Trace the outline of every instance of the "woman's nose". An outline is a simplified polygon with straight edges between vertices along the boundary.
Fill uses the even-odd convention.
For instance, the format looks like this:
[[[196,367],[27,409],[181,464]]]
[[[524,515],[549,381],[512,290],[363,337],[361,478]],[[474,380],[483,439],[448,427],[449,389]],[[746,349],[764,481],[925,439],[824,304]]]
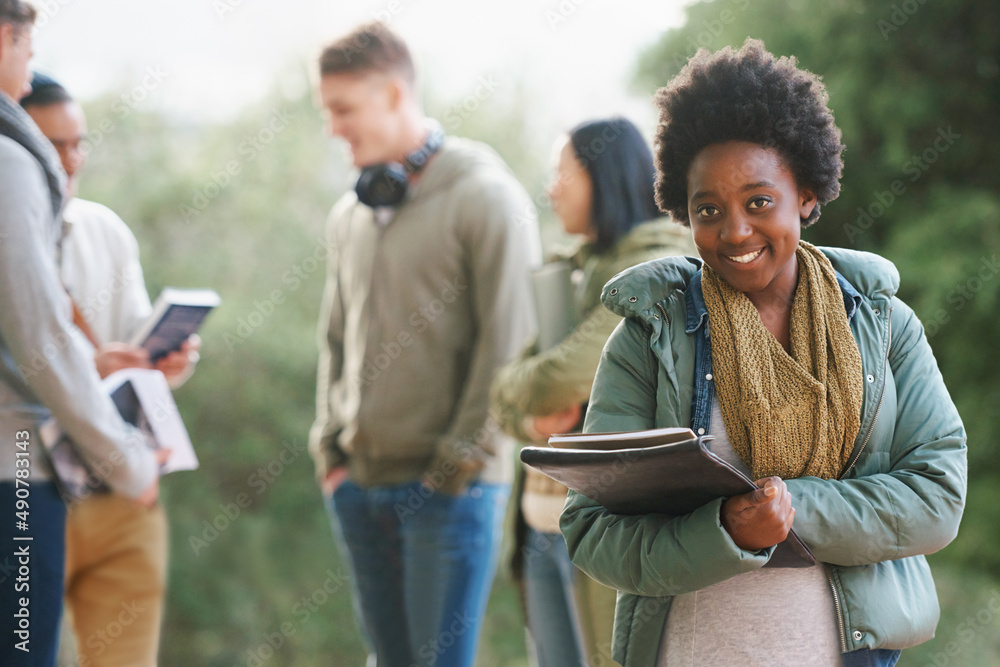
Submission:
[[[555,199],[558,195],[560,185],[560,181],[558,177],[553,177],[548,183],[545,190],[546,194],[550,200]]]
[[[753,234],[753,229],[748,219],[740,213],[728,216],[722,228],[721,239],[728,244],[738,246]]]

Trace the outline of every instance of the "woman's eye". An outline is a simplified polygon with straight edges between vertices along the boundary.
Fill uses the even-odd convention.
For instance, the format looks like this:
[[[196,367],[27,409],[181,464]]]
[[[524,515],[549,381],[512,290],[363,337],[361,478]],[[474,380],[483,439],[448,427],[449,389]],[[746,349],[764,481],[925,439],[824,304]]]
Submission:
[[[705,205],[698,207],[697,212],[701,217],[709,217],[713,216],[718,213],[718,209],[712,205]]]
[[[748,208],[753,209],[761,209],[768,205],[771,200],[767,197],[760,196],[762,197],[756,197],[750,200]]]

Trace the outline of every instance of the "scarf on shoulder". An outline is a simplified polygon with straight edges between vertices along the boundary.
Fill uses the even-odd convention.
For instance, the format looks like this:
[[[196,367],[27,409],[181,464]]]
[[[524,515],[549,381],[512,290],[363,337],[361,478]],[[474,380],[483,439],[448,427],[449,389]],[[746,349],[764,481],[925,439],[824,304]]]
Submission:
[[[58,220],[62,209],[65,183],[65,177],[55,149],[23,109],[5,93],[0,92],[0,135],[9,137],[28,151],[42,166],[47,181],[54,219]]]
[[[732,287],[706,264],[703,270],[703,291],[709,319],[716,391],[726,431],[734,450],[752,470],[754,479],[774,475],[788,479],[809,476],[836,478],[849,460],[859,430],[863,388],[863,375],[860,353],[846,317],[842,293],[830,260],[812,245],[802,241],[796,251],[798,279],[790,314],[790,354],[765,327],[754,305],[745,294]]]

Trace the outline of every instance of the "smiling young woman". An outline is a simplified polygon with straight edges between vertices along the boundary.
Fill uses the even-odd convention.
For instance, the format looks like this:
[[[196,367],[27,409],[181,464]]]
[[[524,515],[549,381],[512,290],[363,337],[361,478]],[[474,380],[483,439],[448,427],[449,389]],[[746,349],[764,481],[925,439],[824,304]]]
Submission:
[[[820,79],[750,39],[740,50],[700,51],[656,97],[661,116],[657,134],[657,203],[677,221],[689,226],[701,260],[664,258],[622,273],[605,286],[604,305],[625,318],[603,349],[585,422],[584,432],[615,432],[682,426],[713,438],[707,444],[715,454],[754,477],[760,488],[752,493],[715,500],[685,516],[619,516],[571,491],[560,521],[572,561],[599,582],[618,589],[614,656],[623,666],[702,667],[713,665],[891,667],[902,649],[932,638],[940,610],[925,557],[955,538],[964,505],[966,485],[965,432],[917,317],[896,295],[900,277],[890,262],[870,253],[814,246],[801,240],[802,229],[818,220],[821,206],[838,196],[843,146]],[[808,567],[765,567],[792,526],[819,561]]]

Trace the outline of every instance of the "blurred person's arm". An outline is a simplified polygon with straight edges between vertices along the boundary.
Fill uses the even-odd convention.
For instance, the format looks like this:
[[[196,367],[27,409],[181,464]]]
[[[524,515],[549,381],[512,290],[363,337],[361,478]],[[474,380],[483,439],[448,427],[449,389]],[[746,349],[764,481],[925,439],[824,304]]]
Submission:
[[[116,272],[122,277],[120,289],[114,292],[116,319],[110,324],[114,329],[111,335],[114,341],[128,341],[142,328],[152,313],[152,306],[145,284],[138,243],[131,229],[115,212],[106,207],[90,203],[100,211],[100,221],[106,231],[101,237],[107,246],[106,250],[115,266]],[[103,378],[107,375],[101,369],[113,371],[125,368],[155,368],[163,373],[171,389],[178,389],[193,375],[201,347],[201,338],[193,333],[178,349],[161,358],[151,365],[146,351],[139,347],[118,342],[103,346],[97,352],[98,367]]]
[[[141,348],[124,343],[114,342],[101,345],[94,353],[95,363],[99,376],[103,379],[120,370],[128,368],[141,368],[148,369],[152,367],[149,360],[149,355],[147,351]]]
[[[138,243],[128,225],[110,209],[105,210],[117,232],[116,237],[119,247],[115,249],[116,259],[121,265],[121,274],[127,277],[120,292],[116,296],[118,303],[120,340],[130,340],[152,314],[152,306],[145,284]],[[163,373],[171,389],[176,389],[183,385],[193,374],[197,363],[200,358],[201,340],[198,334],[192,334],[182,345],[180,349],[170,353],[160,359],[152,366]],[[148,353],[146,365],[141,365],[141,360],[136,356],[137,365],[132,367],[148,367]],[[142,350],[134,347],[130,349],[137,356]]]
[[[71,320],[69,302],[60,282],[47,226],[51,223],[50,202],[40,168],[27,152],[11,142],[0,153],[0,219],[3,233],[0,239],[0,291],[5,301],[0,313],[0,334],[26,384],[77,445],[79,453],[92,469],[107,472],[100,477],[117,493],[151,502],[149,489],[156,486],[158,472],[156,462],[141,433],[124,422],[101,385],[89,347]]]
[[[523,441],[543,443],[553,434],[567,432],[578,424],[572,418],[589,399],[602,350],[621,318],[603,306],[598,300],[564,339],[548,350],[540,351],[535,347],[527,348],[517,359],[501,368],[493,385],[492,408],[501,427],[509,434]],[[610,250],[597,261],[584,289],[585,294],[599,294],[602,287],[617,274],[635,265],[667,255],[691,252],[689,237],[685,234],[674,241],[663,238],[658,245],[623,251]]]
[[[193,334],[190,338],[182,344],[181,348],[159,359],[155,364],[151,364],[148,351],[141,347],[119,342],[104,344],[95,351],[95,363],[100,377],[105,378],[118,371],[129,368],[156,369],[163,373],[171,389],[175,389],[183,385],[193,374],[199,355],[201,341],[197,334]]]
[[[336,388],[342,380],[343,358],[344,309],[340,293],[337,231],[342,215],[350,215],[336,207],[327,224],[327,273],[318,324],[318,340],[319,354],[316,390],[316,418],[310,431],[308,448],[315,461],[317,476],[324,493],[332,493],[346,477],[347,454],[339,447],[338,438],[343,425],[339,413],[339,406],[331,401],[336,394]]]
[[[115,315],[106,323],[109,328],[102,341],[129,341],[144,325],[152,313],[152,304],[146,288],[138,243],[130,227],[110,208],[97,203],[73,200],[66,208],[74,207],[72,212],[87,219],[81,220],[91,232],[84,237],[91,239],[85,249],[101,255],[104,260],[111,263],[111,270],[119,279],[112,290],[113,306],[111,312]],[[72,292],[73,272],[67,274],[64,266],[64,280]],[[85,270],[91,261],[84,261],[76,271]],[[70,231],[70,240],[77,233],[75,229]]]
[[[520,440],[538,442],[547,429],[538,427],[533,423],[537,417],[551,417],[580,406],[588,400],[602,350],[608,338],[621,318],[598,304],[573,330],[567,337],[554,347],[543,352],[523,356],[499,369],[493,386],[492,403],[498,422],[503,430]]]

